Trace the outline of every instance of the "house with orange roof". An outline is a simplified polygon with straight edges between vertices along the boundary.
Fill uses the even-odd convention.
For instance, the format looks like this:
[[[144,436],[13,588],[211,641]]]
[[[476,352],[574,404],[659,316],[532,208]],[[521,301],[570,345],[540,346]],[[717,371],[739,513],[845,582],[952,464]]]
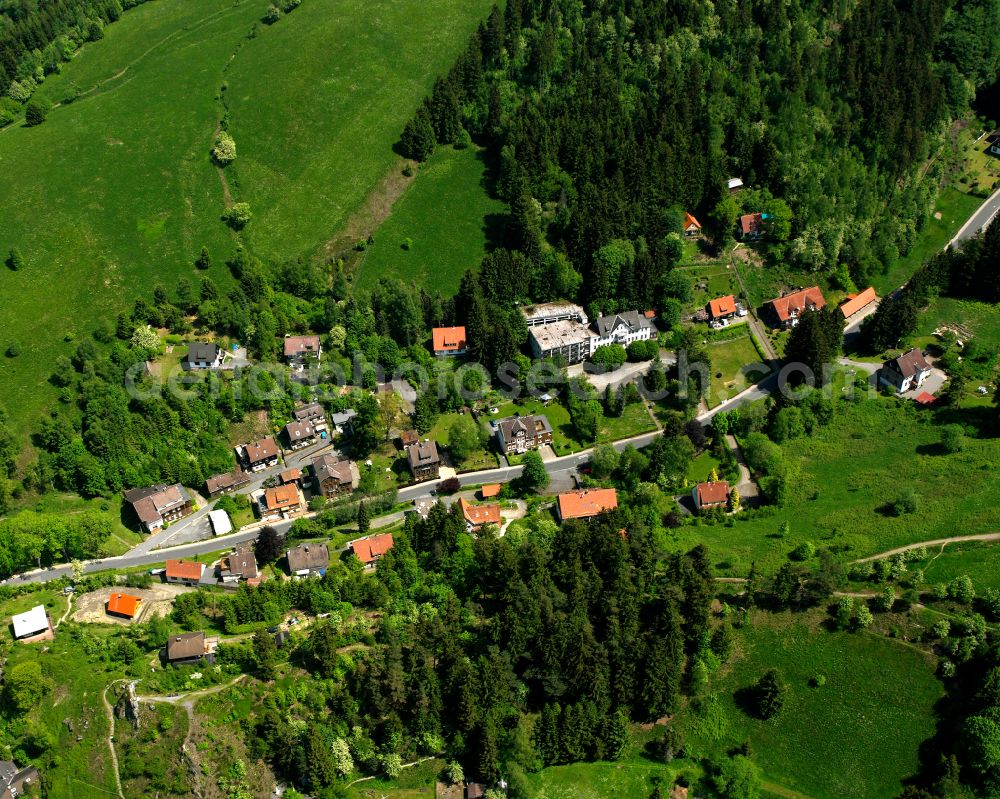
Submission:
[[[165,577],[167,582],[174,583],[184,584],[193,586],[198,584],[202,577],[206,566],[202,563],[176,559],[166,560]]]
[[[134,619],[138,612],[142,602],[142,598],[118,592],[113,592],[106,605],[106,612],[110,615],[118,616],[123,618]]]
[[[481,529],[485,524],[492,524],[498,527],[502,525],[500,506],[495,504],[475,505],[468,502],[463,498],[459,498],[458,503],[459,508],[465,520],[468,532],[475,532]]]
[[[583,518],[590,518],[617,508],[617,494],[614,488],[599,488],[597,489],[587,489],[563,493],[558,496],[557,512],[560,520]]]
[[[374,569],[379,559],[394,546],[393,534],[385,533],[377,535],[369,536],[349,542],[349,546],[354,554],[368,570]]]
[[[302,498],[297,484],[292,482],[266,489],[260,499],[259,504],[262,519],[271,519],[291,516],[302,510]]]
[[[740,238],[747,240],[755,240],[761,238],[766,231],[764,222],[769,218],[768,214],[758,212],[740,215],[738,231]]]
[[[848,294],[846,298],[839,307],[845,320],[849,319],[863,310],[879,299],[873,287],[870,287],[859,293],[853,294]]]
[[[708,509],[722,507],[727,507],[730,493],[730,487],[727,481],[701,482],[692,489],[692,496],[697,510]]]
[[[437,327],[432,329],[433,351],[436,356],[455,356],[464,355],[467,351],[466,328],[462,325],[452,327]]]
[[[732,294],[722,297],[710,300],[706,308],[710,321],[715,322],[730,319],[737,315],[738,309],[735,297]]]
[[[685,212],[682,227],[684,236],[691,238],[700,236],[702,231],[702,227],[699,221],[689,212]]]
[[[480,487],[480,497],[483,499],[493,498],[498,497],[502,489],[502,484],[498,483],[493,484],[486,484]]]
[[[322,350],[319,335],[300,335],[298,336],[286,336],[283,343],[283,353],[286,360],[294,369],[301,370],[310,361],[320,362]]]
[[[826,306],[826,301],[818,285],[790,293],[765,303],[765,310],[770,317],[774,326],[788,329],[797,325],[799,317],[807,310],[818,310]]]

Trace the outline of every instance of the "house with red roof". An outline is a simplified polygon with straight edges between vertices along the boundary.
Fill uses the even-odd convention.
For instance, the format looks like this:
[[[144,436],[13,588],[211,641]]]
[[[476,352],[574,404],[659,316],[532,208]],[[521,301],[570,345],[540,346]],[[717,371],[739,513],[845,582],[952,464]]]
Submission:
[[[167,582],[184,584],[193,586],[198,584],[202,577],[206,565],[198,562],[173,559],[166,561],[165,576]]]
[[[873,287],[870,287],[861,292],[849,294],[839,306],[841,312],[845,320],[849,319],[857,314],[879,299]]]
[[[710,321],[719,321],[725,319],[729,319],[737,315],[738,309],[734,295],[726,295],[726,296],[710,300],[706,307]]]
[[[498,527],[502,526],[502,520],[499,505],[493,504],[473,505],[461,497],[458,501],[458,506],[465,520],[468,532],[476,532],[487,524],[492,524]]]
[[[557,512],[560,520],[594,517],[602,513],[616,509],[618,505],[616,490],[612,488],[601,488],[597,489],[587,489],[563,493],[558,496]]]
[[[455,356],[464,355],[467,350],[466,328],[461,326],[453,327],[437,327],[432,330],[432,348],[435,356]]]
[[[724,508],[728,506],[730,487],[728,481],[701,482],[692,489],[692,497],[697,510],[716,508],[720,507]]]
[[[394,546],[393,536],[389,533],[385,533],[366,537],[352,541],[348,545],[354,554],[362,563],[366,569],[374,569],[378,560]]]
[[[700,236],[702,231],[702,226],[698,220],[689,212],[685,212],[682,227],[683,233],[685,237],[692,238]]]
[[[283,353],[286,360],[293,368],[301,369],[310,362],[320,363],[322,350],[319,335],[302,335],[300,336],[286,336],[283,343]]]
[[[765,304],[764,308],[774,326],[789,329],[797,325],[799,317],[807,310],[818,310],[826,306],[826,301],[818,286],[813,286],[784,295]]]
[[[110,596],[106,606],[106,612],[110,615],[118,616],[123,618],[134,619],[138,612],[142,601],[141,598],[119,592],[114,592]]]

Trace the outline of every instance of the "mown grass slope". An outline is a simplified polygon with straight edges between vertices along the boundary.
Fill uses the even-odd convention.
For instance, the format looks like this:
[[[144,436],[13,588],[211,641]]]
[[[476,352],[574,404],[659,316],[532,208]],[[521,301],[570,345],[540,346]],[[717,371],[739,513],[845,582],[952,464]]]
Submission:
[[[47,384],[53,360],[76,346],[65,338],[89,333],[98,319],[115,315],[160,282],[172,289],[180,276],[196,277],[192,261],[204,244],[214,256],[213,276],[223,280],[234,237],[218,218],[224,207],[223,184],[208,156],[225,97],[239,158],[226,172],[234,198],[250,202],[255,216],[244,236],[263,257],[284,258],[316,252],[400,158],[391,150],[405,122],[439,73],[448,67],[489,5],[488,1],[309,0],[272,26],[259,25],[254,38],[247,35],[269,5],[265,0],[198,0],[157,0],[129,12],[107,30],[106,39],[87,47],[41,90],[53,101],[80,94],[74,103],[55,108],[39,128],[15,126],[0,132],[0,214],[0,255],[18,246],[28,263],[20,272],[0,268],[0,342],[17,341],[22,355],[0,360],[0,383],[8,389],[3,400],[18,421],[33,421],[54,399],[55,389]]]

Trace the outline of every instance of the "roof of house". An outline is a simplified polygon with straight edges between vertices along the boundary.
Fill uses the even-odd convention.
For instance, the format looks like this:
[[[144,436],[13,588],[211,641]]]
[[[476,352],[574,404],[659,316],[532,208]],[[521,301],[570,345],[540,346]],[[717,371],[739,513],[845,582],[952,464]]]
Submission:
[[[428,439],[412,445],[407,448],[407,455],[409,464],[411,469],[440,463],[440,455],[439,455],[436,442]]]
[[[354,540],[350,545],[354,554],[363,564],[367,565],[374,562],[394,546],[393,536],[389,533],[385,533]]]
[[[740,230],[743,235],[753,234],[760,232],[763,219],[763,214],[759,212],[755,213],[741,215],[739,219]]]
[[[545,351],[587,342],[596,336],[589,326],[580,322],[568,319],[529,328],[529,334],[535,341],[540,350]]]
[[[118,592],[111,594],[107,604],[107,612],[127,616],[132,619],[135,616],[142,601],[141,598]]]
[[[184,504],[190,500],[186,490],[179,484],[169,485],[160,484],[149,487],[133,489],[124,493],[126,501],[130,503],[139,519],[144,523],[149,523],[161,520],[164,513],[173,508]]]
[[[600,336],[606,336],[614,332],[619,326],[624,325],[632,332],[652,326],[650,320],[637,310],[633,310],[616,314],[598,317],[593,323]]]
[[[320,348],[320,339],[318,335],[305,335],[301,336],[289,336],[284,339],[284,356],[289,357],[310,352],[319,352]]]
[[[495,504],[481,505],[474,505],[468,502],[464,498],[460,498],[458,502],[461,511],[466,521],[472,526],[477,527],[486,524],[494,524],[499,526],[502,522],[500,511],[500,506]]]
[[[331,416],[334,425],[339,426],[345,424],[358,415],[354,408],[349,408],[342,412],[333,413]]]
[[[224,510],[219,509],[210,511],[208,515],[214,535],[220,535],[228,533],[232,531],[232,523],[228,513]]]
[[[238,468],[232,472],[216,475],[211,477],[206,480],[206,488],[209,494],[213,494],[245,483],[249,481],[245,473]]]
[[[714,482],[704,482],[697,485],[696,489],[700,505],[710,505],[723,503],[728,501],[730,488],[728,481],[718,481]]]
[[[890,359],[886,364],[894,364],[898,372],[904,377],[913,377],[919,371],[928,371],[930,367],[921,351],[917,348],[913,348],[894,359]]]
[[[269,436],[256,442],[250,443],[245,446],[246,455],[247,459],[251,464],[278,457],[278,449],[274,438]]]
[[[709,313],[712,318],[733,314],[737,312],[735,298],[732,294],[723,297],[712,299],[709,303]]]
[[[527,322],[558,316],[575,316],[582,321],[587,318],[583,308],[577,304],[564,301],[555,301],[557,302],[541,303],[522,307],[521,311]]]
[[[13,761],[0,761],[0,796],[4,799],[13,799],[26,793],[30,785],[39,781],[40,774],[34,766],[29,766],[19,769]]]
[[[432,329],[433,347],[434,352],[443,351],[458,351],[466,348],[466,329],[463,325],[454,327],[436,327]]]
[[[744,184],[740,178],[731,178],[727,180],[727,188],[731,189],[738,188],[742,188]]]
[[[914,399],[915,402],[921,405],[931,405],[937,402],[937,397],[930,393],[925,391],[920,392]]]
[[[232,553],[221,559],[220,566],[223,570],[228,570],[230,573],[239,575],[247,579],[258,577],[258,567],[253,550],[250,546],[242,546],[236,548]]]
[[[188,362],[197,361],[213,361],[217,359],[220,351],[219,346],[213,343],[190,342],[186,359]]]
[[[303,544],[287,551],[286,555],[290,571],[294,573],[305,570],[326,569],[329,565],[329,552],[326,543],[314,543],[312,544]]]
[[[181,579],[186,580],[196,580],[200,579],[205,568],[204,564],[197,562],[176,559],[166,560],[166,566],[165,573],[167,578]]]
[[[317,480],[322,483],[330,479],[334,480],[343,485],[353,483],[353,476],[350,461],[341,459],[328,453],[313,461],[312,467]]]
[[[559,495],[558,500],[560,517],[564,519],[575,518],[587,518],[617,508],[617,497],[616,490],[612,488],[600,488],[568,492]]]
[[[279,478],[282,483],[289,483],[297,481],[301,479],[303,474],[301,469],[297,467],[282,471],[279,475]]]
[[[38,605],[23,613],[15,614],[12,618],[13,629],[15,638],[19,638],[27,636],[43,631],[49,627],[49,621],[44,605]]]
[[[686,230],[693,225],[700,230],[702,226],[696,218],[689,212],[685,212],[683,224],[683,228]]]
[[[657,315],[657,311],[654,309],[650,309],[643,312],[643,316],[647,319],[651,321],[655,319]]]
[[[295,409],[293,412],[294,417],[299,421],[318,419],[324,417],[324,411],[322,407],[319,403],[313,403],[307,404]]]
[[[818,286],[814,286],[793,292],[769,302],[780,321],[784,322],[796,315],[800,314],[808,308],[819,309],[825,307],[826,302]]]
[[[299,493],[296,484],[286,484],[266,489],[264,496],[265,504],[269,510],[281,510],[290,507],[299,505]]]
[[[487,498],[495,497],[499,495],[502,489],[502,484],[498,483],[493,484],[486,484],[481,487],[480,492],[482,497]]]
[[[284,431],[288,439],[291,443],[312,438],[317,434],[311,421],[297,421],[285,424]]]
[[[857,294],[849,294],[846,300],[840,305],[840,309],[845,319],[850,317],[877,299],[877,294],[872,286]]]
[[[419,440],[419,433],[415,430],[405,430],[400,435],[400,439],[403,446],[408,446],[415,443]]]
[[[167,641],[167,660],[181,660],[204,655],[206,650],[205,641],[205,635],[203,631],[173,635]]]
[[[534,437],[541,433],[552,432],[551,426],[546,416],[539,414],[537,415],[515,416],[502,419],[497,422],[498,427],[505,441],[511,441],[520,433]]]

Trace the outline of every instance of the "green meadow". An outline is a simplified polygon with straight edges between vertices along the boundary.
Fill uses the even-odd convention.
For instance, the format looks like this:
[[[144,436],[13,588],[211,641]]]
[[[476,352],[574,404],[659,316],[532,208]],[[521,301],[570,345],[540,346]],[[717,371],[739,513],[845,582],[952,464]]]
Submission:
[[[838,401],[832,424],[814,430],[812,435],[791,440],[782,446],[790,470],[787,501],[772,514],[750,515],[724,523],[687,525],[675,531],[677,546],[687,548],[701,542],[708,546],[722,574],[745,575],[753,561],[763,573],[772,573],[787,561],[788,553],[805,540],[838,551],[838,559],[851,560],[912,543],[953,536],[997,531],[994,497],[1000,496],[1000,478],[995,467],[1000,460],[1000,439],[967,437],[965,451],[943,455],[939,449],[940,433],[932,414],[908,402],[879,397],[856,401]],[[909,487],[918,495],[918,512],[897,517],[886,513],[885,506]],[[787,521],[790,532],[782,537],[782,527]]]
[[[486,0],[429,0],[420,3],[383,0],[309,0],[270,27],[257,22],[269,4],[264,0],[161,0],[131,10],[41,88],[42,94],[55,102],[77,98],[50,111],[47,122],[32,129],[16,124],[0,131],[0,202],[5,222],[0,228],[0,255],[19,247],[27,264],[20,272],[0,268],[0,293],[14,301],[0,302],[0,328],[3,347],[16,340],[22,354],[0,360],[0,383],[7,388],[3,400],[17,421],[31,426],[58,393],[48,382],[55,357],[71,352],[101,317],[111,319],[159,282],[172,289],[180,277],[198,278],[193,262],[202,246],[208,246],[215,264],[208,274],[223,283],[229,279],[224,263],[235,247],[235,237],[219,219],[225,205],[224,185],[208,155],[225,103],[239,158],[224,172],[232,198],[250,202],[255,217],[242,236],[263,258],[282,259],[319,252],[389,172],[403,162],[391,149],[402,128],[439,73],[446,70],[490,5]]]
[[[441,148],[423,165],[404,194],[395,204],[391,216],[374,232],[374,242],[363,255],[355,275],[356,286],[371,287],[381,276],[393,277],[449,295],[457,291],[463,273],[468,269],[477,269],[506,211],[506,204],[489,195],[483,152],[473,147],[462,150]]]
[[[804,614],[755,612],[749,625],[737,631],[735,659],[711,678],[708,697],[697,712],[690,708],[680,713],[677,723],[686,734],[690,757],[719,755],[749,739],[755,762],[761,767],[767,794],[828,799],[890,799],[901,791],[901,781],[917,771],[919,745],[934,734],[934,704],[943,696],[943,687],[934,675],[935,659],[909,645],[870,632],[852,633],[825,631],[823,610]],[[754,684],[768,668],[776,668],[788,689],[782,711],[767,722],[751,717],[738,706],[735,693]],[[814,687],[810,681],[822,674],[826,684]]]

